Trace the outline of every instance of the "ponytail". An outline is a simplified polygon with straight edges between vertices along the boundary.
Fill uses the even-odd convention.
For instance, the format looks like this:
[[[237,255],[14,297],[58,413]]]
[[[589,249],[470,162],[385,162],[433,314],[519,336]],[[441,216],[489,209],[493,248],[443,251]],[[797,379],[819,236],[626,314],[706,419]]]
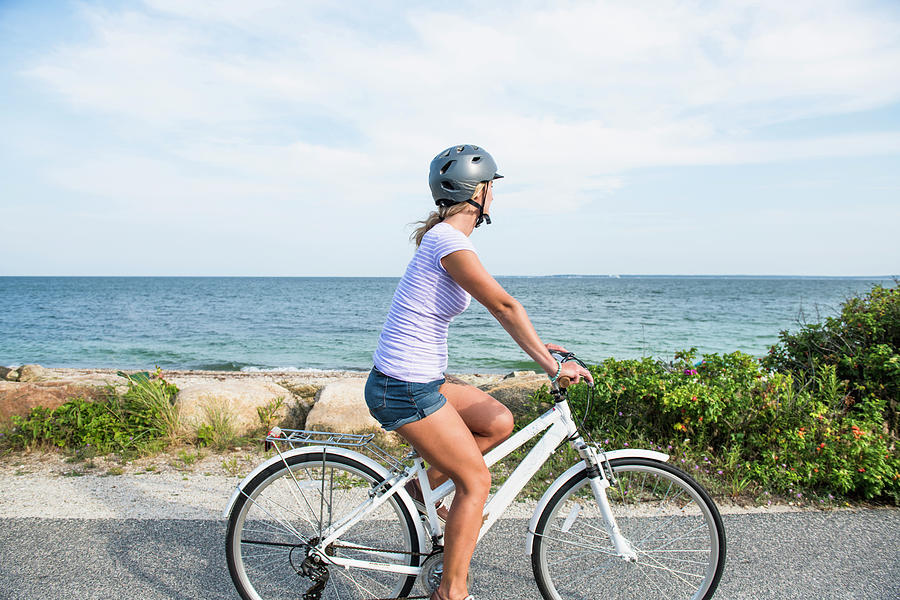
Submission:
[[[449,206],[439,206],[437,210],[433,211],[423,220],[414,222],[419,226],[415,228],[410,236],[410,240],[415,242],[417,248],[420,245],[425,233],[446,218],[463,211],[470,205],[464,202],[460,202]],[[471,198],[474,199],[480,195],[485,186],[484,182],[478,184]]]

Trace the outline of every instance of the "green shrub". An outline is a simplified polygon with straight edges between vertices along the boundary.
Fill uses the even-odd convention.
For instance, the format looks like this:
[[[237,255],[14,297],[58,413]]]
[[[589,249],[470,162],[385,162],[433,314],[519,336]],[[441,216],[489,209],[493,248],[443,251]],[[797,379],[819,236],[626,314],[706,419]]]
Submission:
[[[111,452],[146,452],[161,448],[173,434],[178,419],[173,402],[178,388],[164,381],[158,369],[154,375],[146,372],[131,375],[119,374],[128,380],[128,388],[121,396],[109,387],[106,398],[94,401],[74,397],[55,409],[33,408],[27,417],[14,416],[6,436],[6,444],[14,448],[22,448],[46,444],[69,450],[89,450],[91,454],[103,454]]]
[[[132,411],[139,411],[147,418],[158,435],[164,435],[172,440],[176,437],[179,424],[178,408],[174,401],[178,391],[176,386],[167,382],[163,378],[159,367],[152,376],[149,372],[140,372],[129,375],[120,371],[116,374],[128,380],[128,387],[122,398],[123,402],[128,403]]]
[[[211,447],[216,450],[223,450],[232,445],[238,438],[232,416],[226,407],[220,404],[203,406],[204,416],[203,422],[197,428],[196,433],[198,445]]]
[[[639,444],[665,448],[678,462],[718,491],[739,494],[754,486],[793,496],[807,492],[900,500],[900,458],[893,440],[885,431],[885,400],[872,396],[853,403],[847,382],[838,378],[836,366],[822,366],[805,386],[797,386],[794,373],[770,371],[750,355],[739,353],[706,355],[697,363],[694,350],[678,353],[672,363],[652,359],[628,360],[609,359],[590,368],[597,384],[592,392],[585,384],[572,387],[568,399],[577,418],[584,418],[584,428],[605,447]],[[551,400],[545,389],[532,396],[536,404]]]
[[[825,368],[834,368],[837,381],[846,381],[847,397],[844,409],[848,416],[859,415],[866,420],[873,418],[872,410],[877,407],[882,411],[881,418],[887,426],[886,433],[897,439],[900,435],[900,287],[887,288],[876,284],[868,294],[851,298],[843,304],[839,315],[826,318],[823,324],[804,324],[797,333],[780,332],[780,342],[771,348],[762,363],[772,371],[793,373],[798,390],[811,385]]]

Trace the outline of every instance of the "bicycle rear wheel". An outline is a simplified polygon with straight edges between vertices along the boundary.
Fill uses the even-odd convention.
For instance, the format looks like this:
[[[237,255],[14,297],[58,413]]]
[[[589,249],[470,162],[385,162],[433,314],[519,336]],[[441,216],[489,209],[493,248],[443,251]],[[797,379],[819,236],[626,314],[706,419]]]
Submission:
[[[321,598],[329,600],[348,599],[394,598],[408,595],[415,581],[415,576],[361,568],[332,566],[308,557],[308,549],[316,544],[325,529],[349,515],[369,498],[369,491],[382,482],[382,478],[367,465],[346,456],[318,452],[292,456],[273,465],[255,477],[244,489],[230,515],[226,540],[226,553],[229,570],[237,590],[244,600],[298,599],[321,585]],[[356,523],[343,535],[326,549],[327,555],[375,562],[411,566],[419,565],[419,543],[412,515],[394,494],[372,514]]]
[[[685,473],[667,464],[649,459],[626,458],[610,461],[618,484],[605,490],[617,524],[636,552],[637,562],[627,562],[618,556],[607,533],[585,471],[575,474],[559,489],[539,516],[532,553],[532,567],[541,593],[546,600],[583,599],[589,598],[651,600],[708,600],[714,593],[724,568],[726,544],[723,523],[716,507],[704,489]]]

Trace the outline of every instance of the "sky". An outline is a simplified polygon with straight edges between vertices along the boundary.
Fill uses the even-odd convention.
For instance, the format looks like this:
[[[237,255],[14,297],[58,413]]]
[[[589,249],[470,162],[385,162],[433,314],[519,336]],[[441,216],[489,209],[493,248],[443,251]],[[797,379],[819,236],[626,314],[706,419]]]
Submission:
[[[900,7],[896,1],[654,2],[354,2],[154,0],[127,2],[0,1],[0,275],[401,276],[412,253],[410,226],[434,208],[426,181],[430,160],[447,146],[468,143],[486,147],[505,176],[494,188],[493,222],[471,235],[485,266],[495,275],[608,274],[892,275],[900,273]]]

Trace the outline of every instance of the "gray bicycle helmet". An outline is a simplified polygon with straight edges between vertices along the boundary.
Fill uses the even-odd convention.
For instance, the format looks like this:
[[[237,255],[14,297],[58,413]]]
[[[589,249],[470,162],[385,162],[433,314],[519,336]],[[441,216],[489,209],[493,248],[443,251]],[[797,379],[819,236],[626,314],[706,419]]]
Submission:
[[[482,148],[474,145],[457,145],[446,149],[437,155],[430,164],[429,183],[435,204],[439,206],[447,206],[469,201],[479,183],[504,177],[497,173],[497,166],[492,156]]]

